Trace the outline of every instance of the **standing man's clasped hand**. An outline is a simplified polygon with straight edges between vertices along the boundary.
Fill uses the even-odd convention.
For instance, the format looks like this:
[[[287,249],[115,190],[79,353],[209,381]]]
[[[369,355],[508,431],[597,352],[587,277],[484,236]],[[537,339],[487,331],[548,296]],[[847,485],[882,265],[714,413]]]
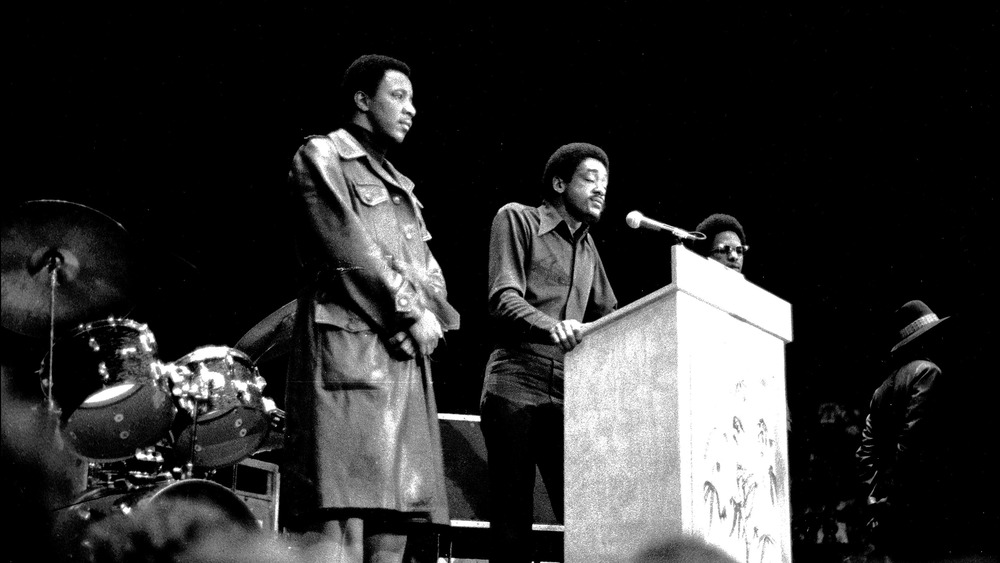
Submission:
[[[439,341],[443,336],[443,329],[436,315],[429,310],[425,310],[418,320],[414,324],[409,327],[408,331],[416,347],[416,351],[425,356],[429,356],[435,349]]]
[[[571,351],[582,341],[585,324],[575,319],[566,319],[555,324],[550,330],[550,336],[552,343],[560,345],[565,352]]]
[[[390,351],[394,356],[406,358],[416,358],[417,347],[413,339],[410,335],[408,331],[399,331],[388,339],[388,347]]]
[[[418,320],[406,330],[398,332],[388,339],[389,350],[396,355],[414,359],[418,355],[428,356],[435,350],[438,343],[443,336],[443,329],[437,317],[430,310],[425,310]]]

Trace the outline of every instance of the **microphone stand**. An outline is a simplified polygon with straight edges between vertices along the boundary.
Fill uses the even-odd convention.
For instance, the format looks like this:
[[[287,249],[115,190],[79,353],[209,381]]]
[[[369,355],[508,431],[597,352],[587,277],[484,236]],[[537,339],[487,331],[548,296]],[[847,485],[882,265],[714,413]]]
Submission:
[[[684,240],[692,240],[692,241],[705,239],[707,237],[703,233],[696,231],[686,232],[688,231],[681,231],[679,232],[672,230],[667,231],[673,236],[675,241],[679,244],[683,244]]]

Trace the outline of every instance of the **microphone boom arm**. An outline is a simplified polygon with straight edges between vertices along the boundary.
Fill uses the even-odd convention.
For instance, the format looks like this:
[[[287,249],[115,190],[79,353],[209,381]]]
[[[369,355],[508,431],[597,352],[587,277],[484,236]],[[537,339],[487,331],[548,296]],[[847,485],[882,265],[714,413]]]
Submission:
[[[667,224],[647,218],[640,211],[632,211],[626,217],[626,223],[633,228],[638,228],[642,227],[658,231],[666,231],[670,233],[679,240],[703,240],[707,236],[697,231],[689,232]]]

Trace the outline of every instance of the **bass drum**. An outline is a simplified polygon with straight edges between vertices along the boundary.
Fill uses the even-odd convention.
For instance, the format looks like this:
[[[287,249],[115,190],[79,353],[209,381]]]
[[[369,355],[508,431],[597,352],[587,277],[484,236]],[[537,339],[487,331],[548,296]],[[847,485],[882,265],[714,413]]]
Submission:
[[[183,427],[175,433],[174,453],[178,461],[190,460],[196,467],[217,468],[234,464],[256,452],[266,438],[270,428],[270,418],[265,405],[263,393],[265,382],[254,363],[242,351],[222,346],[204,346],[173,362],[180,386],[181,405],[188,409],[186,416],[178,416],[178,425]],[[197,407],[196,425],[190,411]]]
[[[132,518],[141,518],[142,513],[154,510],[166,512],[170,522],[187,525],[178,528],[190,530],[191,526],[204,525],[216,529],[229,525],[252,533],[262,530],[261,525],[251,510],[234,492],[215,482],[202,479],[177,480],[165,481],[158,484],[123,491],[114,489],[100,489],[87,492],[70,505],[57,511],[54,520],[54,537],[60,551],[69,555],[68,560],[90,560],[84,555],[96,526],[108,518],[129,519],[140,533],[157,534],[171,533],[170,529],[146,529],[163,523],[163,518],[153,518],[139,522]],[[129,529],[128,524],[116,524],[107,528],[115,533]],[[185,541],[191,538],[179,537],[177,541]]]
[[[158,357],[155,338],[147,326],[129,319],[109,319],[80,325],[67,337],[54,344],[52,355],[44,358],[41,374],[44,393],[50,394],[61,410],[62,431],[73,450],[83,457],[99,461],[116,461],[131,458],[138,449],[152,444],[168,435],[176,414],[176,407],[172,399],[170,377]]]

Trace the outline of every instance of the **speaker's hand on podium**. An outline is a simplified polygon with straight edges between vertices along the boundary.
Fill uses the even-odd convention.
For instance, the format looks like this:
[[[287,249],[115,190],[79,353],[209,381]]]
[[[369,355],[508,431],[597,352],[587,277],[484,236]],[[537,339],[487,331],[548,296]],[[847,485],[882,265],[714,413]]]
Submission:
[[[550,330],[550,337],[553,343],[560,345],[565,352],[573,350],[583,339],[584,324],[574,319],[568,319],[556,323]]]

